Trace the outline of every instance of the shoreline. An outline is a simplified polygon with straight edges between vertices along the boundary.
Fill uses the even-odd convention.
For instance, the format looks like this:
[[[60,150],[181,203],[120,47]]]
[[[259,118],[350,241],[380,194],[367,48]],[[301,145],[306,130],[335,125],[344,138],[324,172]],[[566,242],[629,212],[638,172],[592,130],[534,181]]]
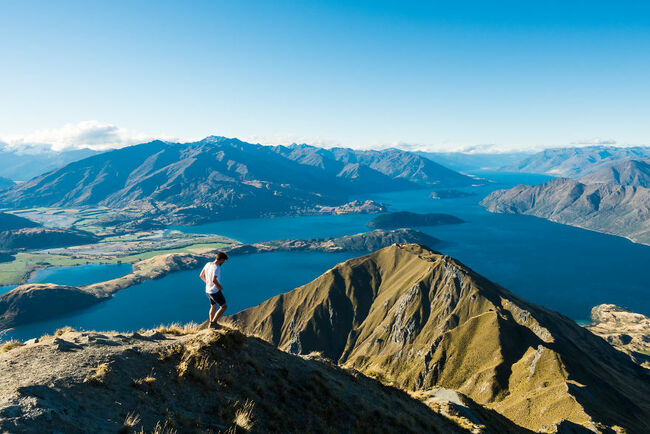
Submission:
[[[281,251],[326,252],[357,251],[361,253],[367,253],[395,243],[416,242],[434,245],[441,241],[420,232],[409,229],[377,230],[335,238],[278,240],[249,244],[239,244],[225,248],[208,250],[199,254],[183,252],[161,254],[133,263],[133,271],[118,278],[82,286],[70,286],[44,283],[24,284],[17,287],[0,296],[0,306],[6,306],[4,312],[0,312],[0,330],[62,316],[109,299],[116,293],[146,281],[162,278],[174,272],[188,270],[199,267],[202,261],[211,261],[218,250],[222,250],[233,256]],[[49,305],[46,313],[41,312],[43,303]]]

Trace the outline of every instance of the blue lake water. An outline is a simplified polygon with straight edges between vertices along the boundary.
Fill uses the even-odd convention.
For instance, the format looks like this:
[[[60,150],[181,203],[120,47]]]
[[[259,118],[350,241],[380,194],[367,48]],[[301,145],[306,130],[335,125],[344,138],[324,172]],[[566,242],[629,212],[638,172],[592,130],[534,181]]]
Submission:
[[[51,283],[63,285],[78,286],[87,285],[117,278],[129,274],[132,270],[132,264],[88,264],[84,265],[63,267],[51,267],[39,270],[28,280],[28,283]]]
[[[562,313],[578,321],[588,320],[592,306],[603,303],[613,303],[650,316],[650,247],[632,243],[626,239],[553,223],[530,216],[490,214],[477,203],[491,191],[520,184],[538,184],[550,178],[542,175],[485,173],[481,175],[494,181],[491,185],[463,189],[478,195],[465,198],[434,200],[429,197],[432,189],[364,196],[387,204],[391,210],[406,210],[416,212],[439,212],[453,214],[465,220],[465,224],[416,228],[444,241],[435,249],[458,259],[481,274],[525,299]],[[20,327],[11,332],[13,338],[24,339],[53,331],[64,324],[79,328],[131,330],[170,322],[203,321],[209,307],[201,288],[197,287],[197,271],[172,273],[161,279],[147,282],[116,294],[113,299],[66,318]],[[335,264],[358,254],[296,253],[277,252],[268,254],[233,257],[224,268],[224,284],[230,314],[254,305],[272,296],[308,282]],[[240,220],[220,222],[192,227],[172,227],[193,233],[215,233],[248,242],[287,238],[308,238],[345,235],[367,231],[366,224],[374,215],[314,216]]]
[[[2,294],[8,292],[13,289],[17,287],[17,285],[9,285],[5,286],[0,286],[0,294]]]
[[[119,292],[111,299],[69,316],[17,327],[0,339],[15,339],[24,340],[50,333],[65,326],[83,329],[131,331],[174,322],[186,323],[191,321],[202,322],[207,318],[210,304],[205,294],[205,285],[199,278],[199,269],[173,273],[157,280],[148,281]],[[225,264],[222,273],[223,292],[227,300],[229,313],[233,313],[258,304],[275,295],[285,292],[312,280],[336,264],[358,255],[351,252],[335,253],[322,253],[275,252],[234,257]]]

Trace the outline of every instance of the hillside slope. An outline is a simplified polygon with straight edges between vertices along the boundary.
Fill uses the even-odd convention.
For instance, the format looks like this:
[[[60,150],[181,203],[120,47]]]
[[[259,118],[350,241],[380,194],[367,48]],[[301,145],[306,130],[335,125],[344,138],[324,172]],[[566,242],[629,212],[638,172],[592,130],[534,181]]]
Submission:
[[[508,190],[500,190],[493,192],[480,202],[489,212],[532,215],[556,222],[626,237],[639,243],[650,244],[650,189],[641,187],[607,184],[585,184],[578,181],[566,179],[554,179],[543,184],[534,186],[520,185]]]
[[[604,146],[588,146],[584,147],[553,148],[545,150],[523,159],[515,163],[512,163],[501,168],[502,171],[535,173],[546,174],[561,177],[576,178],[590,174],[625,160],[650,158],[650,147],[626,147]]]
[[[650,165],[647,160],[627,160],[602,169],[596,172],[580,178],[581,182],[589,184],[598,183],[614,184],[619,185],[637,186],[646,188],[650,188]]]
[[[287,354],[258,339],[245,336],[231,329],[197,331],[193,329],[174,327],[162,330],[127,334],[67,331],[0,353],[0,432],[184,432],[409,432],[454,433],[469,432],[401,391],[383,385],[376,381],[319,361]],[[497,424],[498,429],[508,431],[506,424]]]
[[[497,411],[519,425],[536,431],[567,423],[594,428],[601,426],[622,426],[635,433],[650,430],[650,378],[647,372],[604,341],[563,316],[522,300],[473,272],[458,261],[415,244],[391,245],[374,253],[339,264],[312,282],[233,316],[239,326],[292,353],[305,354],[316,351],[346,367],[353,367],[408,390],[423,391],[438,387],[456,390]]]

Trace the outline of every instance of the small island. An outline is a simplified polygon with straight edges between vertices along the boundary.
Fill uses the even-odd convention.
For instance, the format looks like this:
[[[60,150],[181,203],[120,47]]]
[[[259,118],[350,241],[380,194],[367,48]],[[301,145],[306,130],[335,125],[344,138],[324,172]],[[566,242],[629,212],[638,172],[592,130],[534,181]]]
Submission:
[[[410,227],[443,225],[448,224],[459,224],[465,222],[457,217],[449,214],[435,213],[421,214],[403,211],[401,212],[393,212],[379,215],[367,224],[368,227],[373,228],[389,229]]]
[[[461,198],[474,196],[477,194],[458,190],[438,190],[440,191],[435,191],[431,193],[430,198],[435,199],[448,199]]]

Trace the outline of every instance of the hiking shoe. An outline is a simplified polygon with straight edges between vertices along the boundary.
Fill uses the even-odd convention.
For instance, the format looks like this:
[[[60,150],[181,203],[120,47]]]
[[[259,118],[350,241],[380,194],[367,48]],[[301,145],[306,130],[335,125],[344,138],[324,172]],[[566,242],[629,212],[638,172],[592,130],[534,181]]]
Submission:
[[[209,327],[211,329],[217,329],[221,327],[217,322],[210,322]]]

